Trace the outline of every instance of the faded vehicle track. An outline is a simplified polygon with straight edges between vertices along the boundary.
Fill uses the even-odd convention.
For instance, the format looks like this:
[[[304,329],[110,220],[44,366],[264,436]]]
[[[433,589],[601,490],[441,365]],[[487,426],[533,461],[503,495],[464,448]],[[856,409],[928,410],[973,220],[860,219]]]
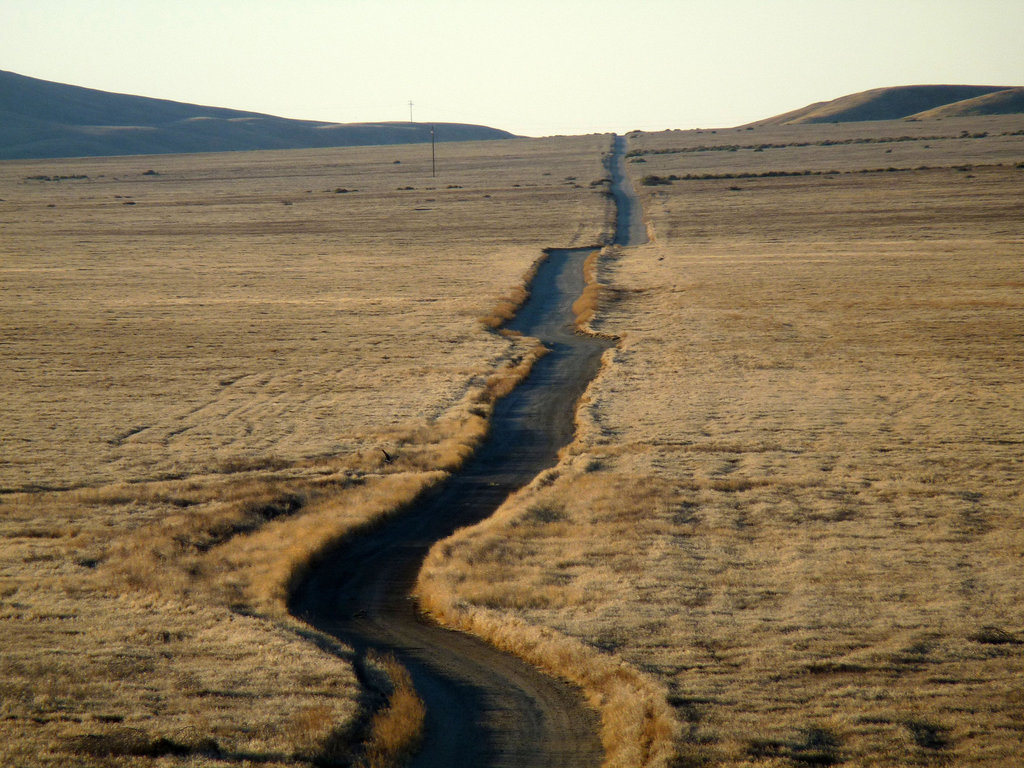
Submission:
[[[423,746],[411,764],[419,768],[459,765],[484,766],[594,768],[602,762],[596,713],[585,706],[578,690],[473,637],[443,629],[419,616],[410,594],[423,561],[432,545],[457,529],[489,517],[508,496],[557,461],[557,452],[573,438],[575,404],[600,367],[600,357],[611,342],[574,333],[572,304],[584,287],[582,263],[592,249],[552,250],[532,281],[530,298],[507,328],[541,339],[551,351],[535,365],[528,378],[494,408],[490,436],[463,468],[428,498],[378,528],[323,557],[294,593],[289,607],[295,616],[351,645],[359,656],[372,649],[392,653],[409,671],[427,710]],[[636,205],[623,183],[624,140],[617,136],[611,168],[619,215],[615,243],[626,244],[636,235]]]

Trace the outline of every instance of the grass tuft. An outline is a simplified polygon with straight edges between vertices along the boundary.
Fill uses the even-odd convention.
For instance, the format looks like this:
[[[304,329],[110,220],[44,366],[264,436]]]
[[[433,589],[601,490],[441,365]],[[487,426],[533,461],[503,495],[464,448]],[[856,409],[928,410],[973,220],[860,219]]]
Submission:
[[[105,733],[80,735],[68,738],[68,752],[98,758],[127,757],[149,757],[153,758],[169,756],[182,757],[196,752],[215,755],[220,752],[214,740],[203,740],[194,746],[164,737],[151,737],[144,730],[137,728],[118,728]]]
[[[1020,645],[1024,643],[1018,636],[999,627],[990,625],[986,625],[981,627],[976,633],[972,634],[969,638],[975,642],[984,644],[997,645]]]
[[[356,768],[396,768],[415,752],[422,740],[425,715],[425,707],[414,688],[408,671],[391,655],[376,655],[369,660],[382,668],[390,683],[391,691],[385,706],[374,715],[370,723],[368,740],[363,754],[356,762]]]

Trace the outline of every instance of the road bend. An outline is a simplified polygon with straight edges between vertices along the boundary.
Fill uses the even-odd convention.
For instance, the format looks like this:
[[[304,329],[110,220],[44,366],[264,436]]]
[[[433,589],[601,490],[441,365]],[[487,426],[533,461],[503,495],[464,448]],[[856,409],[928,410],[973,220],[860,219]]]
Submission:
[[[408,669],[427,710],[423,746],[411,764],[417,768],[448,768],[461,765],[477,768],[596,768],[602,761],[597,714],[585,706],[579,690],[474,637],[444,629],[420,616],[410,595],[428,549],[460,528],[488,518],[513,492],[556,463],[558,451],[573,439],[575,404],[600,368],[600,357],[611,342],[575,333],[571,306],[584,287],[582,263],[593,249],[552,250],[532,281],[530,298],[506,327],[539,339],[550,349],[515,390],[495,405],[489,436],[471,459],[438,490],[397,517],[324,556],[294,593],[289,605],[293,615],[352,646],[358,655],[373,650],[392,654]],[[617,136],[609,164],[618,213],[615,242],[626,246],[643,237],[637,206],[624,172],[625,140]]]

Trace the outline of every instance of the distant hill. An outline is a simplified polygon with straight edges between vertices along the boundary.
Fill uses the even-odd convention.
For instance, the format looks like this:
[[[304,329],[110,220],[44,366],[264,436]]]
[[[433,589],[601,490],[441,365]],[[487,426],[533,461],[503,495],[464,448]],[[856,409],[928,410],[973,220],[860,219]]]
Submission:
[[[918,113],[912,116],[919,119],[984,115],[996,115],[1024,113],[1024,87],[1016,87],[997,91],[972,98],[956,102]]]
[[[37,79],[0,70],[0,159],[11,159],[176,153],[417,143],[430,141],[430,124],[397,122],[337,124],[289,119],[267,115],[101,91]],[[437,142],[513,138],[513,134],[502,130],[470,124],[440,123],[435,125]]]
[[[900,119],[910,117],[918,117],[941,108],[953,109],[954,105],[971,102],[1003,92],[1022,90],[1005,86],[940,85],[917,85],[874,89],[841,97],[830,101],[815,103],[799,109],[756,122],[751,125],[789,125],[806,123],[851,122]],[[1019,104],[1008,98],[991,103],[991,112],[969,114],[989,114],[1014,112],[1022,111]]]

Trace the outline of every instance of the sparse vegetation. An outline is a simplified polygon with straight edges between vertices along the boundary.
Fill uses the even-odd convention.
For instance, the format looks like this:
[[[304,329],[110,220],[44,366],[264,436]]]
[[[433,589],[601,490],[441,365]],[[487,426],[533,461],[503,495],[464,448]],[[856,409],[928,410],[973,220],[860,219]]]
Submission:
[[[43,181],[47,182],[71,180],[81,180],[90,178],[87,174],[59,175],[37,174],[36,175],[26,176],[24,180],[33,181]]]
[[[646,155],[679,154],[714,152],[734,152],[742,150],[751,150],[757,152],[762,152],[768,149],[777,149],[811,147],[827,147],[859,145],[901,143],[923,141],[938,141],[956,139],[979,139],[988,137],[988,132],[971,133],[965,130],[958,135],[903,136],[895,137],[876,137],[868,136],[856,138],[832,139],[825,139],[814,141],[797,141],[781,143],[739,144],[724,144],[671,147],[652,149],[631,149],[627,156],[635,160],[639,160]]]

